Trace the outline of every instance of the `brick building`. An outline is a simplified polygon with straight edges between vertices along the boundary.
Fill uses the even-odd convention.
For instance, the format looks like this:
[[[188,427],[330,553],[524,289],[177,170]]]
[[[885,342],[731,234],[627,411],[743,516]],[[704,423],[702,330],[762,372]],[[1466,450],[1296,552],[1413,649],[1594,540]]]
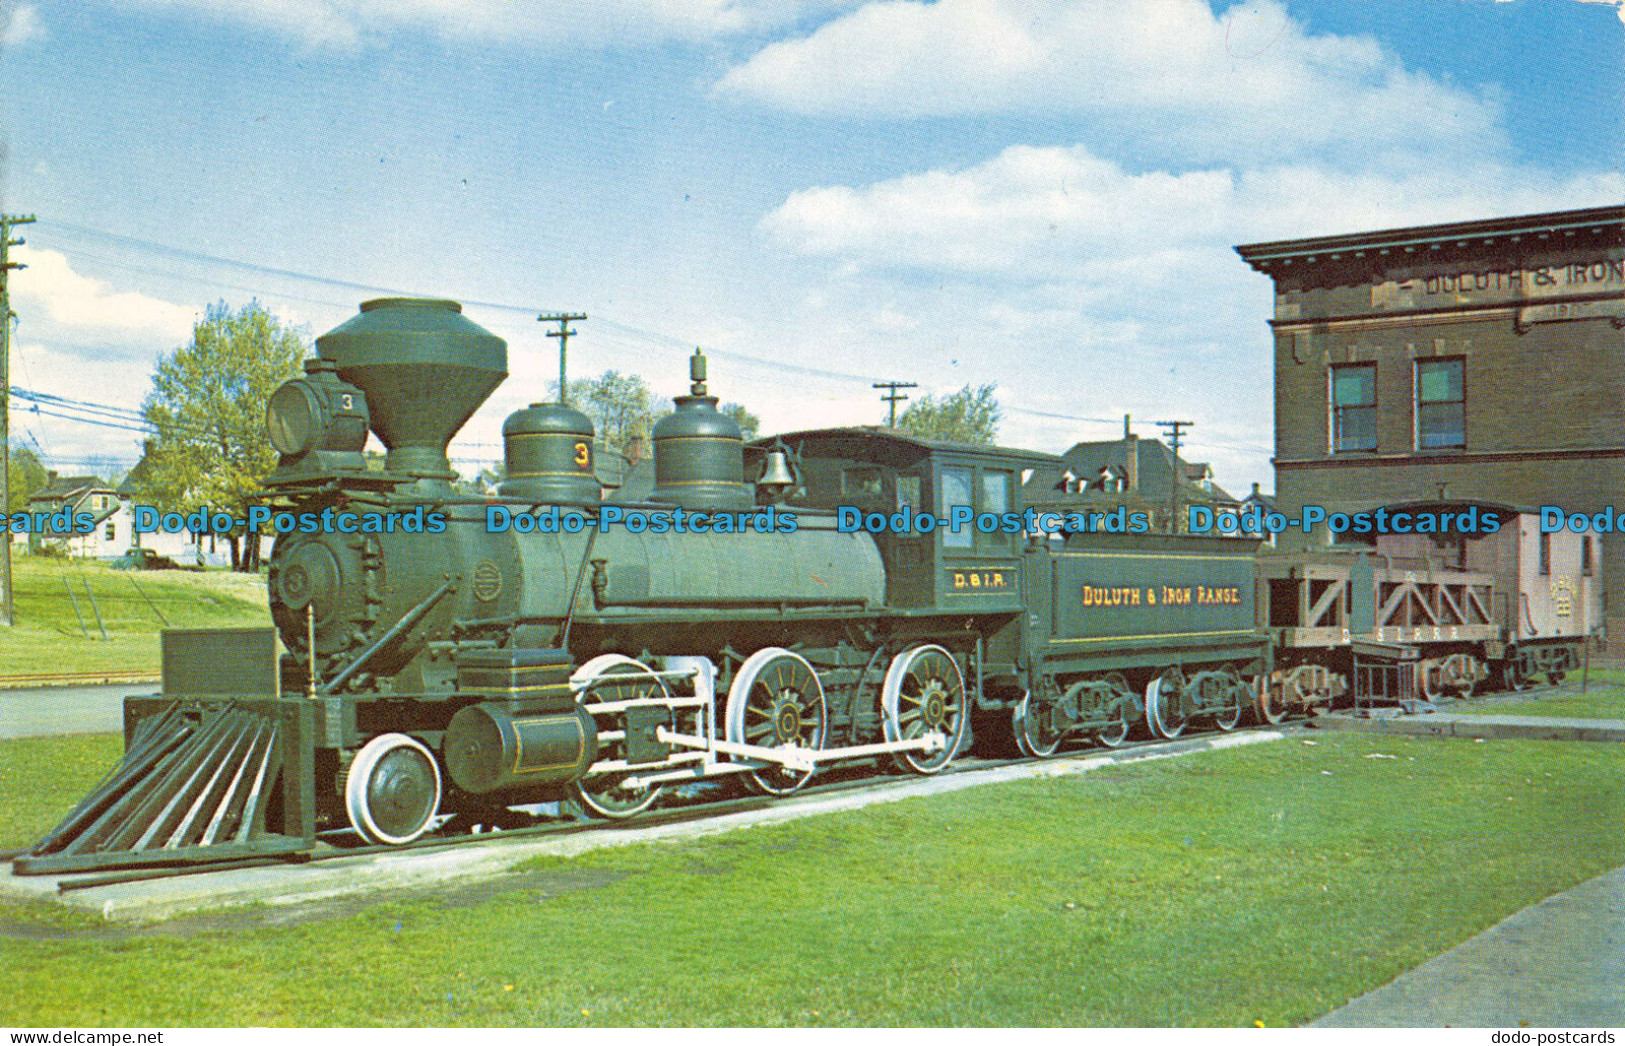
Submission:
[[[1274,280],[1275,440],[1276,498],[1288,512],[1309,503],[1344,512],[1439,495],[1590,512],[1625,509],[1625,206],[1241,246],[1236,249],[1249,264]],[[1613,533],[1601,537],[1605,621],[1613,649],[1625,649],[1625,535]]]

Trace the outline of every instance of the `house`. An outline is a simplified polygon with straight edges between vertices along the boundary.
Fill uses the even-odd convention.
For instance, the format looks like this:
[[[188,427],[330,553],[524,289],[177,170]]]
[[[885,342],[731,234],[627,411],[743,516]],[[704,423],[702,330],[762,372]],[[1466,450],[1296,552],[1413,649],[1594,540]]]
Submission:
[[[1270,545],[1274,545],[1276,535],[1267,532],[1262,525],[1255,528],[1247,526],[1250,521],[1256,519],[1261,522],[1270,513],[1277,511],[1277,502],[1273,495],[1262,493],[1258,482],[1253,482],[1251,493],[1241,501],[1239,518],[1243,524],[1242,535],[1248,537],[1267,540]]]
[[[1131,495],[1130,500],[1146,505],[1152,516],[1154,529],[1166,530],[1177,490],[1180,531],[1185,530],[1185,508],[1194,503],[1232,512],[1241,504],[1214,482],[1211,466],[1204,462],[1186,462],[1159,440],[1143,438],[1133,432],[1130,417],[1124,416],[1124,437],[1118,440],[1079,442],[1062,454],[1062,467],[1054,470],[1037,470],[1024,486],[1028,503],[1064,503],[1065,495]]]
[[[118,555],[130,547],[146,548],[186,565],[230,566],[229,548],[224,539],[212,534],[200,539],[186,530],[170,533],[159,529],[141,533],[126,531],[129,539],[112,555]],[[117,488],[117,494],[126,516],[133,520],[136,505],[145,504],[143,493],[153,468],[154,442],[149,440],[145,443],[143,455]]]
[[[56,515],[65,511],[72,516],[89,515],[94,523],[89,533],[30,532],[27,536],[29,552],[40,553],[50,546],[69,555],[90,558],[115,558],[130,545],[132,534],[129,512],[121,502],[117,490],[99,477],[91,475],[61,477],[54,471],[48,471],[45,486],[31,496],[24,509],[32,517]]]

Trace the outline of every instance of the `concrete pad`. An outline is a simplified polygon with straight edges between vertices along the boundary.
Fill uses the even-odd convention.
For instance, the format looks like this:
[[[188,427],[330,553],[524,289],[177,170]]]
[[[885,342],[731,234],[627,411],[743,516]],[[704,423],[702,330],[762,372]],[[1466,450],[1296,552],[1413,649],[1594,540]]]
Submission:
[[[126,696],[151,693],[156,689],[152,683],[22,688],[0,691],[0,738],[8,738],[102,732],[123,732],[123,701]]]
[[[0,898],[55,903],[98,913],[106,919],[140,922],[163,919],[190,912],[251,904],[280,905],[309,904],[362,893],[443,886],[449,882],[489,879],[511,874],[518,864],[540,855],[569,856],[607,847],[708,836],[751,827],[1016,780],[1074,775],[1113,765],[1180,757],[1197,753],[1281,740],[1287,733],[1271,730],[1190,739],[1108,753],[1090,752],[1056,760],[967,769],[940,776],[885,781],[861,790],[791,797],[764,808],[729,813],[694,821],[637,826],[636,822],[559,835],[502,837],[432,849],[365,854],[298,865],[277,865],[199,873],[163,879],[105,885],[59,893],[59,883],[73,876],[16,876],[7,867],[0,879]]]
[[[1625,721],[1558,717],[1433,713],[1411,716],[1381,716],[1370,718],[1359,718],[1343,713],[1319,716],[1313,722],[1317,728],[1415,736],[1430,736],[1508,740],[1537,740],[1625,742]]]
[[[1537,1027],[1617,1027],[1625,1025],[1625,989],[1620,980],[1625,967],[1625,868],[1620,868],[1526,908],[1471,939],[1312,1023],[1321,1027],[1516,1027],[1524,1023]]]

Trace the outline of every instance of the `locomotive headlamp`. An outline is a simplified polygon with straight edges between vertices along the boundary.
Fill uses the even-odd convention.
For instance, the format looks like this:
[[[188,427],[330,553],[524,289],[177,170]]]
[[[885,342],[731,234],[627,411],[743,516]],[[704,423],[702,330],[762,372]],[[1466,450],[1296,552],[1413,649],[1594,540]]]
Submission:
[[[282,458],[277,471],[269,480],[274,484],[286,478],[286,474],[364,468],[361,453],[366,441],[370,418],[365,397],[361,390],[339,378],[332,362],[319,357],[305,361],[306,375],[282,384],[267,402],[266,427],[271,442]]]
[[[267,408],[267,430],[273,446],[281,454],[291,456],[304,454],[313,448],[319,433],[318,413],[320,408],[312,391],[304,381],[292,381],[278,388],[270,398]]]

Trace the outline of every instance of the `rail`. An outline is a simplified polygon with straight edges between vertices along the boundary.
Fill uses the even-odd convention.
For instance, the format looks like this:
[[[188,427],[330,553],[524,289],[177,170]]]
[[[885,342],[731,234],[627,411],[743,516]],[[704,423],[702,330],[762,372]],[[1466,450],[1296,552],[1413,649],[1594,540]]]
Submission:
[[[56,686],[155,683],[160,682],[160,674],[157,670],[147,671],[113,670],[108,671],[8,674],[0,677],[0,689],[14,689]]]

